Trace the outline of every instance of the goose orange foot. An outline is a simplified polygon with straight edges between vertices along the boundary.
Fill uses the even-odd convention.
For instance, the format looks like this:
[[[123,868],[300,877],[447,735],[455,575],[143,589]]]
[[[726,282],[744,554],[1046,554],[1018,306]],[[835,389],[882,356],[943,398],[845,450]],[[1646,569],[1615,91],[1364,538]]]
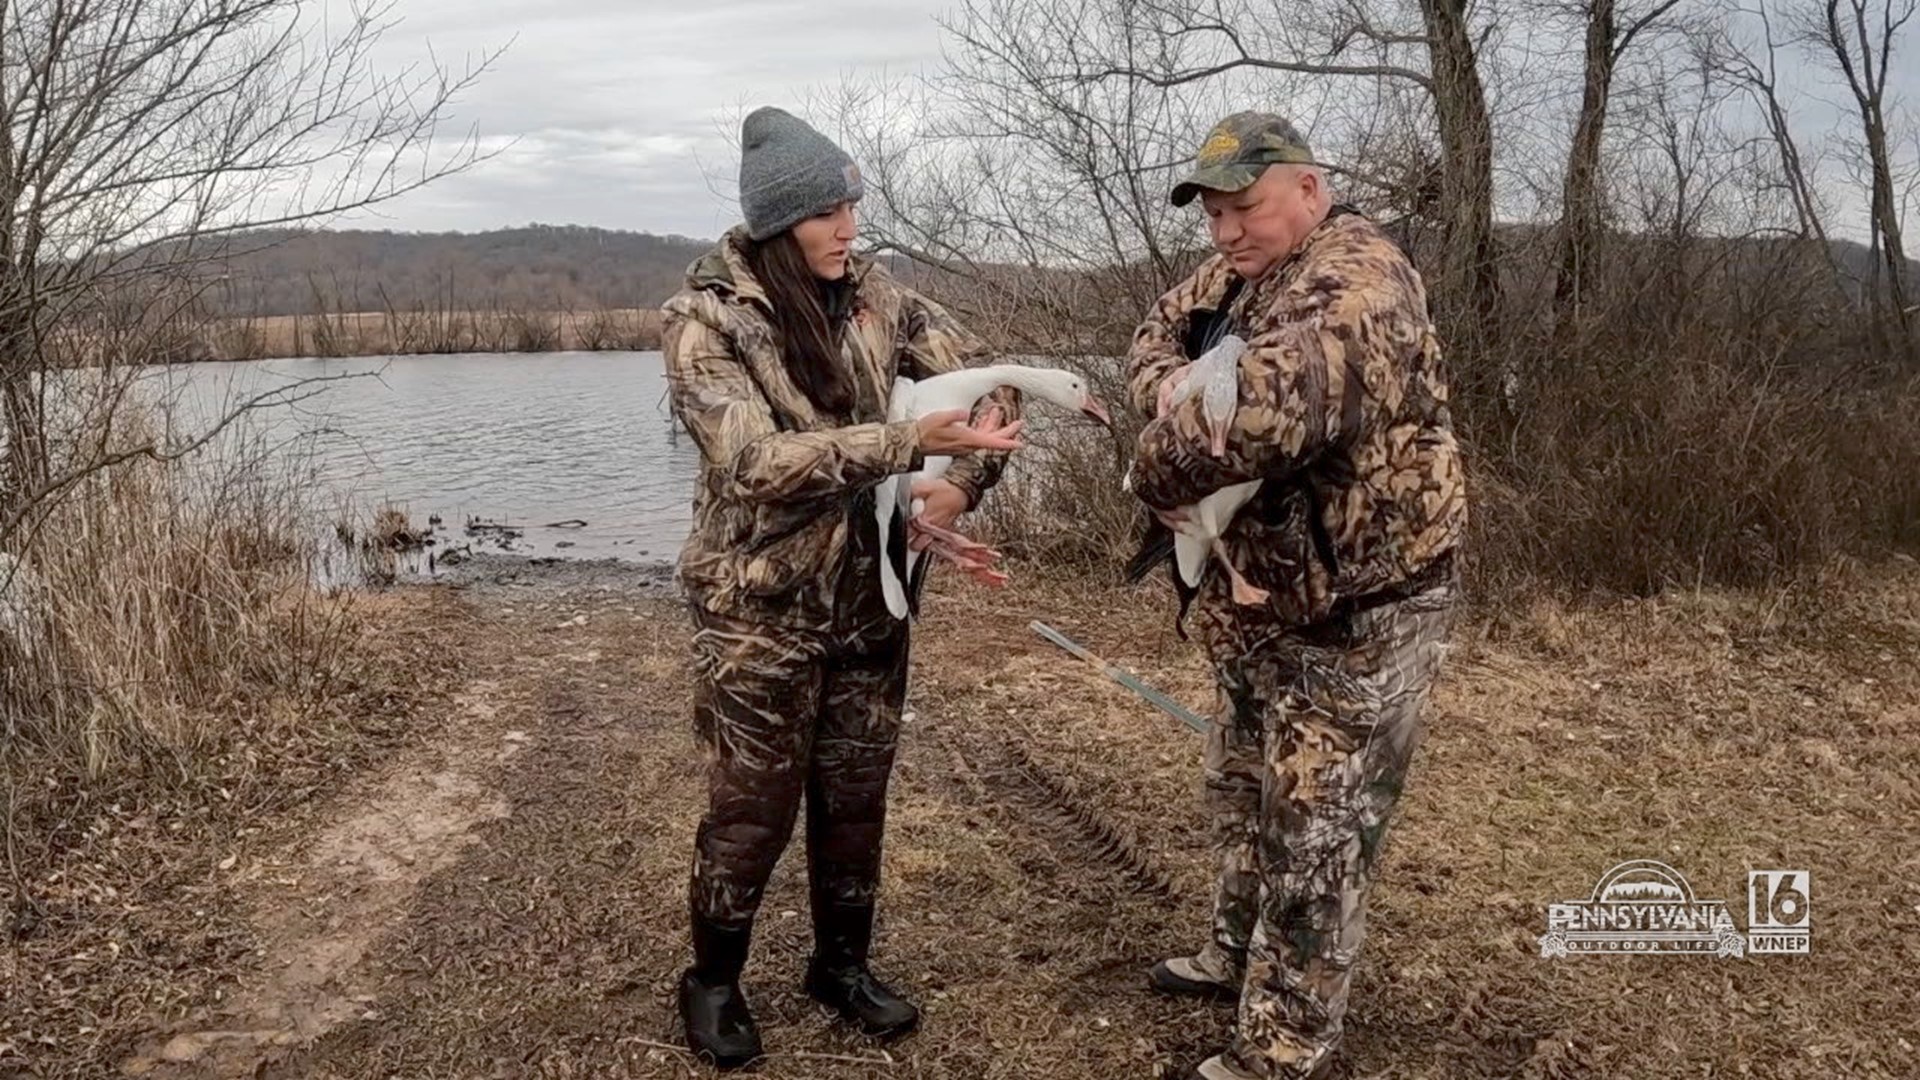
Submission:
[[[1271,595],[1269,591],[1255,586],[1248,582],[1233,564],[1222,554],[1220,558],[1221,563],[1225,568],[1230,580],[1232,596],[1237,604],[1252,606],[1263,604],[1269,601]]]
[[[993,566],[1001,559],[1000,552],[951,530],[929,524],[919,517],[910,522],[915,532],[927,540],[926,554],[938,557],[953,564],[957,569],[978,581],[992,587],[1003,586],[1009,579],[1007,575]]]

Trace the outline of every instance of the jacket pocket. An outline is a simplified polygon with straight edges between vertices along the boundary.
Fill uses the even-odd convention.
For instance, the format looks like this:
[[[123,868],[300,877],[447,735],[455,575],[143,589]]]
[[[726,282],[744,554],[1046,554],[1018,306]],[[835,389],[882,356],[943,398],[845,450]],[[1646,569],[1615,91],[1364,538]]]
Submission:
[[[781,596],[803,591],[810,583],[821,596],[827,593],[831,567],[836,566],[845,538],[838,525],[844,519],[836,502],[810,504],[777,503],[754,506],[750,530],[736,541],[730,560],[730,576],[739,592],[762,598]]]

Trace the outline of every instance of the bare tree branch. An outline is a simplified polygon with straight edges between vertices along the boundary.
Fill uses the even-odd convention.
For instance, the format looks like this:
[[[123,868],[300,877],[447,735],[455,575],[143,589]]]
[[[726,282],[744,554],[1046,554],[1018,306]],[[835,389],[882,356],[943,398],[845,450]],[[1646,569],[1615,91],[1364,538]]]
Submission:
[[[392,200],[490,157],[471,132],[447,145],[438,130],[450,105],[499,55],[487,53],[461,70],[433,64],[383,71],[373,60],[382,35],[392,24],[390,1],[353,7],[344,23],[315,25],[311,4],[291,0],[9,0],[0,21],[0,411],[5,447],[0,479],[0,545],[39,500],[56,498],[88,473],[129,459],[113,447],[116,419],[143,362],[164,355],[191,330],[186,324],[233,238],[267,227],[321,223]],[[76,364],[99,365],[83,395],[63,373]]]

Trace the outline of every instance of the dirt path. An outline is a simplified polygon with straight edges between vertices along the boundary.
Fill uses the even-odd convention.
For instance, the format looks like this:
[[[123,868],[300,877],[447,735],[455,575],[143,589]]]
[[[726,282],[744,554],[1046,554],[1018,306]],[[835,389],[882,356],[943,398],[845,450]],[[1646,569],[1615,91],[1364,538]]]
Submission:
[[[398,927],[422,881],[455,863],[475,841],[474,826],[510,813],[487,772],[524,746],[525,733],[500,730],[496,684],[482,679],[454,698],[442,736],[431,745],[408,752],[359,787],[306,850],[263,862],[253,871],[261,895],[252,919],[261,944],[259,970],[245,973],[222,1006],[191,1016],[173,1035],[124,1064],[126,1074],[140,1076],[251,1076],[264,1060],[286,1047],[322,1036],[346,1021],[377,1016],[366,975],[369,947]],[[472,751],[497,746],[492,755]]]
[[[1912,788],[1897,779],[1919,767],[1911,660],[1920,658],[1920,605],[1886,609],[1862,665],[1811,662],[1790,640],[1721,640],[1704,628],[1743,614],[1672,610],[1627,630],[1553,611],[1463,650],[1439,704],[1430,749],[1390,851],[1342,1074],[1357,1077],[1812,1075],[1898,1076],[1915,1040],[1885,1021],[1915,991],[1913,946],[1890,936],[1915,915]],[[264,944],[218,1006],[154,1036],[120,1072],[159,1077],[670,1077],[702,1074],[679,1048],[671,987],[685,961],[683,888],[703,787],[687,716],[683,620],[677,602],[631,573],[481,575],[473,587],[472,678],[434,739],[367,777],[309,840],[252,868],[252,919]],[[773,1053],[757,1075],[776,1077],[1147,1077],[1178,1075],[1225,1039],[1231,1011],[1158,999],[1143,987],[1144,966],[1205,933],[1207,876],[1193,734],[1027,632],[1027,619],[1044,618],[1196,707],[1208,702],[1205,669],[1169,634],[1157,595],[1117,594],[1089,606],[1084,591],[1025,587],[988,601],[953,590],[922,629],[914,685],[916,713],[894,781],[878,968],[925,1006],[924,1031],[886,1050],[844,1033],[797,991],[809,944],[803,858],[791,850],[771,888],[746,981]],[[1807,863],[1823,874],[1815,957],[1743,964],[1625,958],[1551,965],[1536,953],[1546,903],[1581,896],[1608,865],[1632,857],[1665,857],[1739,913],[1745,866]],[[1857,858],[1865,837],[1881,844],[1871,866]]]

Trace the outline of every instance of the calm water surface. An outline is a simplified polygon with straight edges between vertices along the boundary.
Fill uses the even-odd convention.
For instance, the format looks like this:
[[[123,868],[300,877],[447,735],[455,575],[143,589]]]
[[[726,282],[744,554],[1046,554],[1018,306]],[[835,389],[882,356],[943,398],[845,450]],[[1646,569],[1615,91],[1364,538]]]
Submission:
[[[316,503],[345,499],[363,512],[389,501],[404,508],[418,526],[437,514],[444,520],[441,549],[471,543],[475,551],[502,549],[490,535],[467,537],[463,526],[474,517],[522,530],[509,549],[527,554],[665,561],[673,558],[687,531],[698,461],[697,447],[669,422],[662,357],[657,351],[284,360],[187,365],[152,374],[177,402],[182,424],[218,414],[222,404],[311,379],[336,379],[307,387],[315,396],[257,417],[252,429],[265,432],[289,454],[311,454],[321,486]],[[577,520],[585,526],[554,527]]]

